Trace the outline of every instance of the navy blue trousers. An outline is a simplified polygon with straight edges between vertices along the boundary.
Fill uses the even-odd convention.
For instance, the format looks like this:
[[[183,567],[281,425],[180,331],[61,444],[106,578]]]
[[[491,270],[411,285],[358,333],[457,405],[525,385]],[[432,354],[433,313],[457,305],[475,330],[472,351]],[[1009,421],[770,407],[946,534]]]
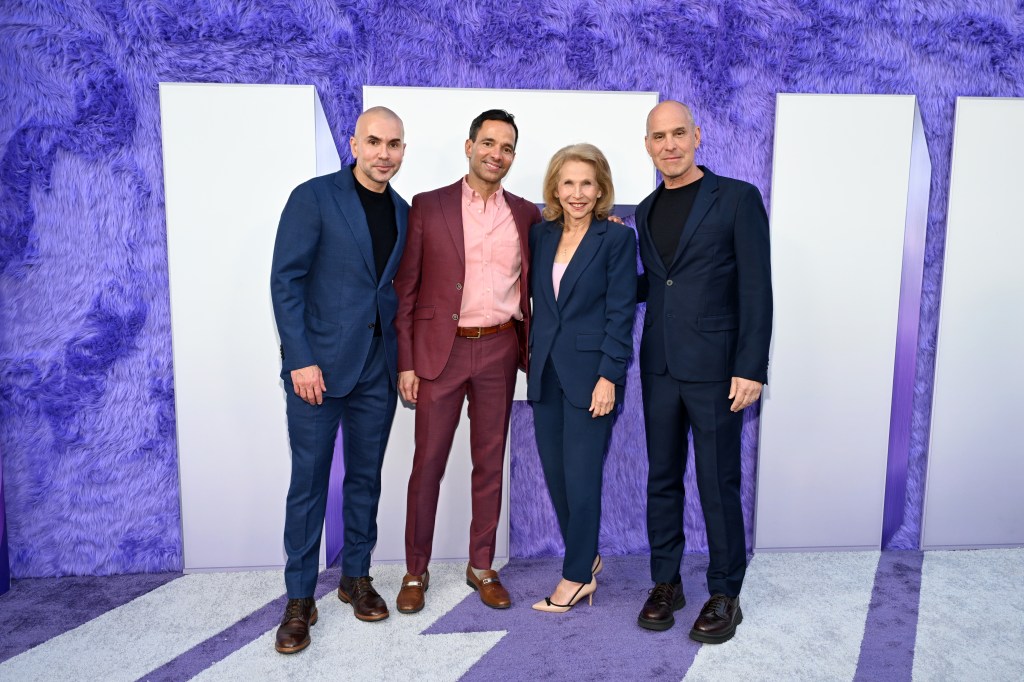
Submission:
[[[575,407],[566,399],[550,359],[542,373],[541,399],[532,403],[537,444],[543,470],[565,546],[562,577],[572,582],[589,583],[592,578],[591,567],[598,550],[601,510],[603,467],[615,412],[595,419],[587,409]]]
[[[288,598],[313,597],[319,566],[319,552],[326,510],[329,476],[339,424],[342,430],[344,466],[343,501],[344,542],[341,557],[343,575],[364,576],[369,574],[370,556],[377,539],[376,517],[380,494],[383,459],[396,407],[396,392],[391,382],[381,339],[374,338],[360,378],[350,393],[343,397],[324,397],[322,405],[310,405],[296,395],[291,386],[287,386],[287,415],[292,461],[291,479],[287,499],[284,541],[286,554],[285,579]]]
[[[729,382],[679,382],[667,374],[641,374],[649,468],[647,498],[648,533],[651,550],[651,576],[655,583],[680,582],[679,570],[685,543],[683,525],[684,503],[683,479],[688,447],[688,430],[693,432],[697,485],[706,526],[709,551],[707,586],[710,594],[739,595],[746,567],[746,548],[741,496],[741,469],[740,450],[743,414],[730,412]]]

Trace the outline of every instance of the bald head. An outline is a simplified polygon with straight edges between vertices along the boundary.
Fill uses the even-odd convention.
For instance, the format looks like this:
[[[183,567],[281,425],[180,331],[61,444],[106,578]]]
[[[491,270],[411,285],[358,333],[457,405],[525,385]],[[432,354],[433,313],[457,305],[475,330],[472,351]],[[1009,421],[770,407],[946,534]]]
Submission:
[[[655,165],[662,175],[666,188],[676,188],[692,183],[703,176],[703,172],[695,163],[695,153],[701,142],[701,133],[689,108],[680,102],[670,100],[660,103],[652,109],[647,118],[645,142],[645,146]]]
[[[648,114],[646,128],[648,136],[651,131],[652,119],[658,118],[662,116],[681,116],[686,120],[691,128],[696,128],[695,120],[689,107],[683,103],[673,100],[666,100],[655,106]]]
[[[388,182],[398,171],[404,157],[405,146],[404,139],[404,126],[400,118],[388,108],[379,106],[370,108],[361,114],[357,120],[354,133],[350,138],[350,149],[355,162],[353,173],[357,181],[366,188],[376,192],[384,192]]]
[[[355,137],[361,137],[361,133],[365,135],[365,130],[370,121],[388,121],[397,123],[401,131],[401,137],[404,138],[404,124],[398,115],[387,107],[381,106],[370,107],[358,117],[355,128]]]

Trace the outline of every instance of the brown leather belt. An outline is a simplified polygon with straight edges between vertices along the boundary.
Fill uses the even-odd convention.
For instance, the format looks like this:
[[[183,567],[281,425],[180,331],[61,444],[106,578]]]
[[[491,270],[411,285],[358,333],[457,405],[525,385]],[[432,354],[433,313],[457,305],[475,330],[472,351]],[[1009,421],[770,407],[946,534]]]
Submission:
[[[499,325],[488,327],[457,327],[457,331],[456,336],[462,338],[469,338],[474,339],[506,330],[514,326],[515,320],[513,319]]]

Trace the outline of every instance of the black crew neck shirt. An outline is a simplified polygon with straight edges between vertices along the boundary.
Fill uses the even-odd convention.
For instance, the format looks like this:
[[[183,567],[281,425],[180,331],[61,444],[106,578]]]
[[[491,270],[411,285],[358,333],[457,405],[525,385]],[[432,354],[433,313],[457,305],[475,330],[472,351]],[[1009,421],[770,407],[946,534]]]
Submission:
[[[671,189],[663,188],[653,204],[649,219],[651,235],[657,250],[666,268],[670,267],[675,257],[684,226],[691,212],[703,178],[682,187]]]
[[[397,240],[397,226],[394,203],[388,190],[380,193],[369,190],[359,183],[358,179],[353,177],[355,187],[365,214],[371,239],[378,282],[395,247]],[[381,336],[379,310],[374,325],[374,336]],[[355,165],[351,164],[350,168],[354,174]]]

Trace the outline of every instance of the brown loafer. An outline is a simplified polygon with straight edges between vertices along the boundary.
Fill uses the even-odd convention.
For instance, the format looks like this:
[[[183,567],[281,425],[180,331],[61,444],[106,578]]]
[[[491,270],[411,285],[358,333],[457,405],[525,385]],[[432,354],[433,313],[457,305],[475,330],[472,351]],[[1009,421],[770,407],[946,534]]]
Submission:
[[[367,576],[355,577],[342,576],[340,582],[338,590],[338,596],[341,601],[352,605],[356,619],[367,622],[373,622],[385,619],[389,616],[388,609],[384,601],[372,586],[372,577]]]
[[[715,594],[704,605],[689,634],[690,638],[696,641],[713,644],[722,643],[732,638],[738,625],[743,619],[738,597],[731,598],[721,594]]]
[[[318,614],[314,598],[289,599],[279,627],[276,633],[275,649],[279,652],[285,654],[295,653],[307,647],[311,641],[309,634],[310,627],[317,622]]]
[[[407,573],[403,578],[402,585],[396,600],[396,605],[399,612],[408,614],[415,613],[423,609],[425,605],[425,593],[429,585],[429,572],[427,569],[421,577]]]
[[[497,571],[491,570],[482,571],[481,578],[476,576],[471,565],[467,565],[466,574],[467,584],[479,593],[482,602],[489,607],[497,609],[505,609],[511,607],[511,600],[509,594],[500,581]]]
[[[685,605],[685,600],[681,583],[659,583],[649,591],[649,596],[642,608],[637,621],[639,626],[649,630],[662,631],[671,628],[675,622],[673,612],[682,609]]]

